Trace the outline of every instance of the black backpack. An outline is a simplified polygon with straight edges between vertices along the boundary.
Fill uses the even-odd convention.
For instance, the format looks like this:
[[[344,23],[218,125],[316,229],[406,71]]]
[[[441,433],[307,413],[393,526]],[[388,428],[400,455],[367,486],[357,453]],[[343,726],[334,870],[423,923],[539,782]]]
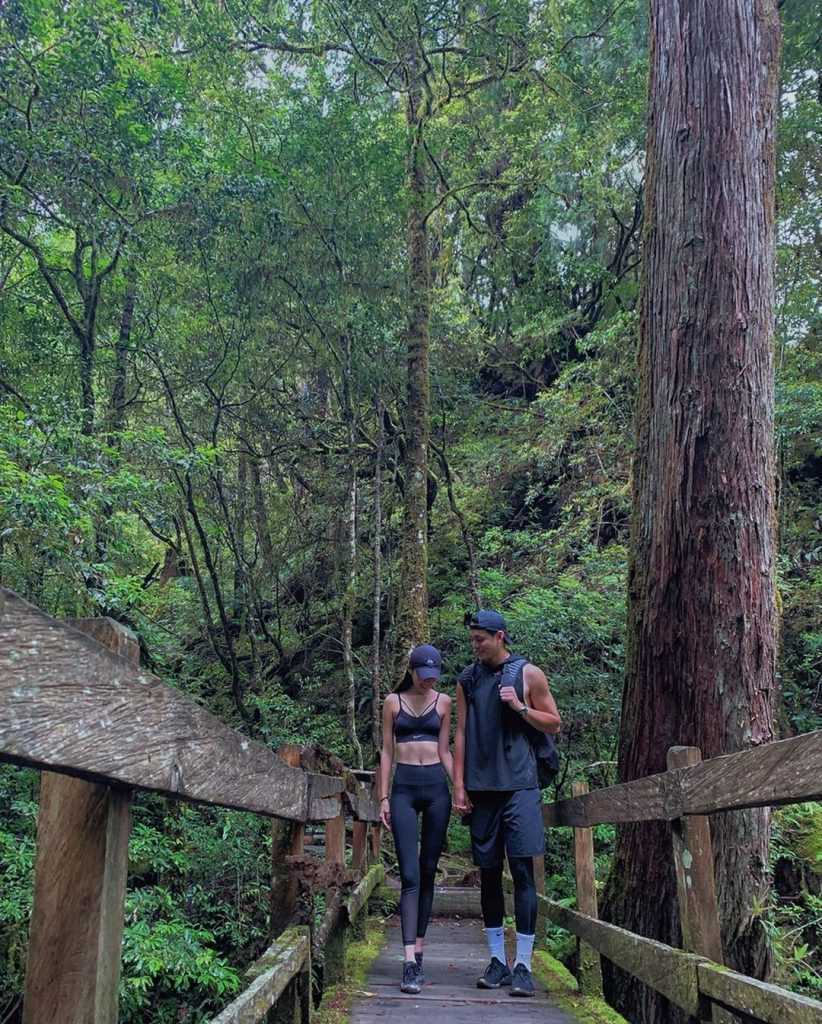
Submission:
[[[553,736],[536,729],[523,719],[521,724],[535,754],[538,785],[542,790],[553,783],[559,771],[559,754]],[[523,657],[512,655],[502,666],[500,686],[513,686],[520,702],[525,703],[523,673],[528,661]],[[475,662],[460,674],[458,681],[462,686],[466,701],[471,700],[471,689],[476,681],[479,670],[478,662]]]

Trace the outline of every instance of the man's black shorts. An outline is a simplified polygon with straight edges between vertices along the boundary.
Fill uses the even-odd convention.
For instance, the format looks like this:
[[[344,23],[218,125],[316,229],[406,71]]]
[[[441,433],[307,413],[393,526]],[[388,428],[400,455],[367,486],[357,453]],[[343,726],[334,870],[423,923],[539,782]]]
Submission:
[[[482,868],[495,867],[503,863],[505,853],[510,857],[540,856],[545,850],[545,833],[542,810],[541,791],[535,788],[511,791],[472,791],[468,794],[473,806],[469,823],[472,846],[472,857],[474,864]]]

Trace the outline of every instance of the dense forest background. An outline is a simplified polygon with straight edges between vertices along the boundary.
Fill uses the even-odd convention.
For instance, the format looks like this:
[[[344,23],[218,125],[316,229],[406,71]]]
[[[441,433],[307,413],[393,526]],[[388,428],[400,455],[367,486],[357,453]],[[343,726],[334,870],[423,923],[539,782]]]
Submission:
[[[442,648],[450,678],[469,658],[462,616],[478,602],[505,610],[516,647],[547,671],[564,720],[560,792],[576,776],[596,787],[612,783],[624,670],[625,605],[646,112],[647,16],[643,2],[379,4],[77,0],[68,5],[8,0],[0,18],[0,582],[56,617],[110,615],[138,633],[144,665],[220,717],[269,745],[318,744],[350,763],[374,767],[378,699],[394,684],[402,646],[409,551],[403,529],[419,409],[408,387],[408,337],[424,326],[431,369],[428,462],[422,494],[428,545],[428,640]],[[812,4],[784,0],[778,172],[777,381],[781,634],[779,733],[822,728],[822,356],[819,338],[820,109],[819,38]],[[199,1020],[219,1006],[266,935],[266,823],[141,797],[136,807],[124,953],[123,1020]],[[774,816],[774,897],[761,911],[774,944],[779,980],[819,996],[822,991],[822,816],[809,804]],[[5,766],[0,769],[0,1022],[15,1021],[24,966],[38,776]],[[555,892],[572,898],[561,834],[547,863]],[[614,836],[603,826],[597,834],[604,878]],[[419,96],[408,86],[410,65],[427,61]],[[466,839],[454,825],[452,852]]]

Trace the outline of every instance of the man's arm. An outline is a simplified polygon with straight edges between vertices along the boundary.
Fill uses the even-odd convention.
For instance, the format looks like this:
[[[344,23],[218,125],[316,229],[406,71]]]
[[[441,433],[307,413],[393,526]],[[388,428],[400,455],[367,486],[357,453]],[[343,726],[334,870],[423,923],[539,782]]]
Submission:
[[[545,733],[555,734],[559,732],[561,727],[561,718],[544,673],[537,667],[529,663],[525,667],[523,675],[523,691],[526,703],[520,702],[513,687],[509,686],[500,688],[500,697],[515,711],[522,714],[523,719],[536,729]]]
[[[454,787],[453,802],[454,809],[457,813],[464,814],[471,810],[471,804],[464,787],[465,741],[465,728],[467,707],[463,687],[458,681],[456,689],[457,721],[455,733],[453,771],[453,783]]]

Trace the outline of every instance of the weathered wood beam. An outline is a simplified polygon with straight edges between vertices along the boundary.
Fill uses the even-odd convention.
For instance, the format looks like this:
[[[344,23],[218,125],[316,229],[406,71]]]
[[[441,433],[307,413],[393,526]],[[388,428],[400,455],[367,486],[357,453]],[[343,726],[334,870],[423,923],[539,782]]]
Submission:
[[[283,764],[276,753],[234,731],[179,692],[107,650],[90,637],[50,617],[7,590],[0,588],[0,760],[53,770],[104,783],[113,782],[181,798],[300,821],[312,816],[326,817],[324,799],[335,786],[339,794],[343,781],[308,775]]]
[[[267,1019],[267,1014],[297,975],[310,969],[310,937],[308,926],[291,926],[283,932],[279,939],[252,965],[246,976],[251,979],[251,984],[213,1020],[210,1024],[257,1024]]]
[[[33,902],[29,938],[23,1012],[23,1024],[116,1024],[131,814],[131,792],[44,771],[41,780]],[[139,647],[131,631],[107,618],[77,621],[75,626],[134,665],[139,664]]]
[[[357,820],[375,822],[380,820],[380,804],[374,797],[372,780],[363,780],[357,777],[352,773],[347,773],[344,795],[352,814]]]
[[[590,827],[596,824],[654,820],[670,820],[687,815],[703,815],[719,811],[761,806],[773,806],[822,799],[822,730],[704,761],[697,765],[673,770],[593,792],[588,795],[545,805],[543,812],[546,826]]]
[[[344,790],[344,780],[336,777],[316,774],[309,774],[309,797],[308,801],[309,807],[308,820],[318,821],[333,818],[340,814],[340,797]]]
[[[357,874],[361,875],[366,871],[367,863],[368,821],[355,820],[353,823],[352,842],[352,854],[351,867]]]
[[[346,832],[345,818],[341,811],[341,806],[338,798],[337,809],[337,815],[327,820],[325,827],[325,860],[342,866],[345,862]]]
[[[348,916],[349,922],[353,922],[367,904],[374,891],[384,880],[384,867],[380,864],[374,864],[344,902],[344,906]]]
[[[689,815],[672,822],[672,844],[676,876],[683,949],[701,955],[718,964],[724,963],[714,871],[714,863],[709,818],[702,815]],[[667,757],[668,767],[673,769],[699,764],[701,759],[698,748],[677,746],[669,749]]]
[[[580,913],[594,919],[598,919],[598,904],[596,886],[593,834],[591,828],[576,828],[574,832],[574,845],[577,907]],[[600,956],[594,949],[578,937],[578,980],[581,991],[602,996],[602,978]],[[588,784],[582,780],[572,783],[572,793],[574,797],[584,796],[588,791]]]
[[[727,1009],[742,1011],[750,1017],[765,1024],[822,1024],[822,1003],[778,987],[734,972],[714,964],[705,962],[700,964],[697,969],[700,992]]]
[[[697,969],[698,965],[705,962],[702,958],[676,949],[566,908],[545,897],[538,896],[547,917],[589,944],[614,963],[651,987],[692,1016],[698,1016],[700,1009]]]

